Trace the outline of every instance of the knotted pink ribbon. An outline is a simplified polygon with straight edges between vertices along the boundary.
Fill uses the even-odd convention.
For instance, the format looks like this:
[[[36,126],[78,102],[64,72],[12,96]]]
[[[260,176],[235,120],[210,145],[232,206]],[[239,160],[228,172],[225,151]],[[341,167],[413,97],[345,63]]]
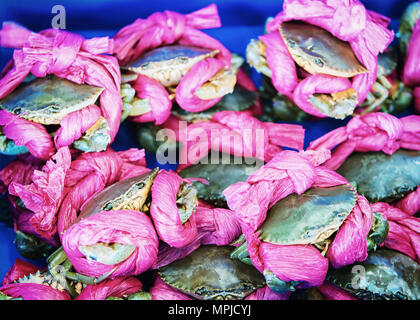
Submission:
[[[100,114],[109,122],[111,142],[118,131],[122,108],[122,101],[120,95],[120,81],[121,77],[117,60],[113,57],[105,55],[113,51],[113,41],[105,37],[86,40],[79,35],[57,29],[47,29],[37,34],[15,24],[6,22],[0,32],[0,44],[4,47],[16,48],[13,54],[13,61],[7,65],[0,80],[0,98],[3,98],[12,92],[25,78],[30,73],[37,77],[44,77],[49,74],[53,74],[61,78],[65,78],[78,84],[87,84],[104,88],[100,98]],[[54,152],[54,147],[48,134],[42,125],[36,124],[3,110],[0,114],[0,125],[5,126],[4,134],[18,145],[25,145],[32,154],[45,160],[49,158]],[[86,123],[92,123],[93,118],[97,119],[97,111],[90,107],[89,112],[83,109],[70,114],[62,120],[63,130],[81,132],[87,129]],[[59,131],[59,138],[56,137],[56,147],[69,146],[76,137],[68,137]],[[83,114],[84,121],[78,121],[78,117],[72,114],[79,113]]]
[[[387,48],[394,36],[393,32],[387,29],[389,19],[374,12],[366,10],[364,6],[357,0],[284,0],[283,11],[267,24],[268,34],[258,37],[266,45],[266,56],[268,65],[272,72],[272,82],[274,86],[280,93],[289,96],[303,111],[318,117],[328,117],[311,104],[308,99],[313,93],[330,93],[343,91],[352,88],[357,92],[358,103],[363,102],[366,98],[377,77],[377,56]],[[300,20],[320,27],[328,31],[338,38],[349,43],[358,59],[367,69],[368,73],[356,75],[351,83],[348,79],[318,74],[309,76],[299,83],[295,63],[279,33],[279,25],[289,20]]]
[[[138,58],[146,51],[162,46],[176,44],[203,48],[220,51],[215,58],[208,58],[197,63],[182,79],[177,88],[175,97],[178,104],[187,111],[198,112],[209,108],[217,103],[220,99],[203,100],[194,95],[195,91],[216,74],[223,67],[231,68],[231,53],[218,41],[198,29],[218,28],[221,24],[216,5],[212,4],[200,10],[185,15],[172,11],[157,12],[144,19],[138,19],[131,24],[121,29],[114,37],[114,53],[121,65],[125,64]],[[136,85],[137,97],[150,99],[152,111],[140,117],[135,117],[135,122],[156,121],[157,126],[162,123],[169,117],[170,104],[167,91],[158,81],[150,81],[145,85],[139,85],[137,80]],[[162,97],[153,96],[158,92],[166,94]]]
[[[335,129],[323,136],[310,143],[309,150],[318,150],[327,149],[332,151],[331,159],[326,162],[324,166],[332,170],[338,169],[353,152],[381,151],[390,155],[401,148],[413,150],[420,150],[420,116],[409,116],[399,119],[389,114],[377,112],[360,116],[356,116],[348,122],[346,126]]]
[[[172,115],[163,127],[168,130],[172,130],[177,140],[183,142],[180,151],[180,162],[178,171],[197,162],[208,154],[211,150],[231,154],[240,157],[256,158],[265,161],[271,160],[274,155],[283,149],[280,147],[287,147],[300,150],[303,149],[304,135],[304,130],[302,126],[289,124],[280,124],[268,122],[261,122],[248,111],[222,111],[214,114],[211,121],[201,121],[184,126],[181,120]]]
[[[217,208],[200,200],[196,211],[195,218],[197,229],[196,235],[187,245],[178,248],[165,245],[160,245],[158,257],[152,268],[157,269],[167,265],[175,261],[183,258],[187,256],[202,245],[211,245],[211,244],[220,246],[225,245],[229,245],[241,234],[241,229],[239,224],[235,217],[233,211],[221,208]]]

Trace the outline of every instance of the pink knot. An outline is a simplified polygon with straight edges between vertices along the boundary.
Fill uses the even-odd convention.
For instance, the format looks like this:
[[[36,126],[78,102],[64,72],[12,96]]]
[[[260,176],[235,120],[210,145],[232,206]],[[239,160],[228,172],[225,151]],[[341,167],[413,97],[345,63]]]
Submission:
[[[159,41],[163,45],[171,44],[174,43],[181,38],[184,32],[186,21],[185,16],[173,11],[169,11],[165,10],[164,12],[157,12],[153,14],[148,18],[155,26],[157,28],[155,41]]]

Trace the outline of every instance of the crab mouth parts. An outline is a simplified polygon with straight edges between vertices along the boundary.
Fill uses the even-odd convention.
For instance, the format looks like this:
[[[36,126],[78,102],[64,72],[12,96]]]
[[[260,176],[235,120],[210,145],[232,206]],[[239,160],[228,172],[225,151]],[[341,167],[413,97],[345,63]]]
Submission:
[[[358,102],[357,97],[357,92],[351,88],[345,91],[329,94],[314,94],[309,97],[308,101],[317,109],[324,114],[337,119],[343,119],[347,116],[352,114]]]

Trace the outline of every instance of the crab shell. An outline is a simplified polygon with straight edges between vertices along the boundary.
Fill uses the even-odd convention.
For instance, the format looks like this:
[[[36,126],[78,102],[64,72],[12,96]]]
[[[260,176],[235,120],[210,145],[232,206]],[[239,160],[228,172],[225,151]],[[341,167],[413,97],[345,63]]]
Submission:
[[[181,80],[184,75],[198,62],[208,58],[216,56],[219,52],[219,50],[212,50],[189,46],[172,45],[170,46],[164,46],[148,51],[133,62],[121,67],[120,69],[145,75],[156,80],[166,87],[176,86]]]
[[[306,23],[298,21],[283,22],[279,27],[280,33],[292,57],[298,65],[311,74],[326,74],[339,77],[344,77],[349,78],[367,72],[366,68],[362,65],[356,57],[349,43],[341,40],[335,37],[329,32],[322,28]]]
[[[200,182],[193,182],[198,192],[198,197],[203,200],[219,207],[227,208],[227,205],[225,197],[222,193],[226,188],[238,182],[243,182],[253,173],[258,169],[257,162],[253,159],[245,159],[226,154],[220,154],[219,163],[198,163],[181,170],[180,170],[179,175],[183,178],[198,178],[207,180],[209,184],[207,185]]]
[[[355,264],[338,269],[330,269],[327,275],[327,280],[339,287],[349,292],[360,299],[371,300],[416,300],[420,299],[420,265],[409,257],[399,252],[383,248],[379,248],[376,252],[371,252],[366,260]]]
[[[29,81],[25,81],[16,89],[11,94],[0,100],[0,108],[28,120],[45,125],[51,125],[60,124],[61,120],[68,114],[82,109],[96,102],[104,89],[84,84],[77,84],[68,80],[51,75],[41,78],[35,78]]]
[[[410,192],[415,190],[420,184],[420,151],[413,151],[400,149],[392,155],[388,155],[382,152],[366,152],[360,153],[356,152],[349,156],[337,172],[344,177],[351,183],[355,183],[358,193],[364,196],[371,202],[388,202],[401,199]]]
[[[158,272],[163,281],[175,288],[198,299],[209,300],[237,300],[242,299],[257,289],[265,285],[265,279],[255,268],[230,257],[233,248],[228,246],[211,246],[202,246],[183,259],[174,262],[167,266],[160,268]]]
[[[141,210],[149,195],[152,184],[158,172],[158,168],[145,174],[120,181],[106,188],[92,197],[83,207],[78,218],[74,223],[75,224],[81,220],[102,211],[119,210]],[[100,262],[106,265],[112,265],[124,261],[134,252],[136,246],[116,243],[109,244],[105,243],[97,243],[91,245],[79,246],[79,251],[87,257]]]
[[[329,238],[334,232],[338,230],[344,221],[353,209],[356,203],[356,196],[355,191],[351,189],[349,185],[342,185],[326,188],[311,188],[301,195],[292,194],[280,200],[268,211],[266,219],[259,230],[260,234],[260,239],[266,242],[281,245],[310,244],[318,244]]]

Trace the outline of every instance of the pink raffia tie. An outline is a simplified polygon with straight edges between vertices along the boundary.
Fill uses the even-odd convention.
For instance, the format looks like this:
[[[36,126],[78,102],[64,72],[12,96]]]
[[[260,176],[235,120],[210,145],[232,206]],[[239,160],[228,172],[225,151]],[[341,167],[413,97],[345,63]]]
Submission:
[[[121,116],[122,102],[120,95],[120,81],[121,77],[117,60],[113,57],[105,55],[113,51],[113,41],[105,37],[86,40],[79,35],[56,29],[47,29],[37,34],[15,24],[5,22],[0,32],[0,44],[4,47],[15,48],[12,61],[6,68],[3,76],[0,80],[0,99],[11,93],[25,78],[30,73],[37,77],[44,77],[49,74],[64,78],[79,84],[87,84],[104,88],[99,100],[101,115],[107,120],[110,127],[111,142],[118,131]],[[13,114],[6,115],[3,110],[0,114],[0,125],[7,127],[4,134],[18,145],[25,145],[33,155],[46,160],[54,153],[54,147],[48,134],[43,126],[21,118]],[[91,108],[74,112],[83,115],[84,121],[78,121],[78,117],[70,114],[61,122],[64,131],[82,132],[86,130],[86,123],[92,123],[92,119],[97,118],[97,110]],[[62,134],[56,141],[56,148],[70,145],[75,137],[68,134]]]
[[[267,62],[272,72],[272,83],[278,91],[292,99],[303,111],[318,117],[326,117],[307,100],[313,93],[334,93],[352,88],[358,93],[358,103],[363,102],[376,79],[377,73],[377,57],[379,53],[384,51],[392,41],[394,36],[393,32],[387,29],[389,19],[374,12],[368,11],[358,0],[349,0],[344,2],[340,0],[284,0],[283,11],[267,24],[268,34],[258,37],[266,45],[266,54]],[[278,28],[282,23],[291,20],[300,20],[320,27],[328,31],[338,38],[349,43],[358,59],[367,69],[368,73],[355,76],[351,82],[347,79],[322,75],[311,75],[299,83],[294,61],[279,33]]]
[[[151,171],[145,167],[144,150],[138,150],[133,148],[123,152],[117,152],[110,150],[98,153],[84,153],[73,162],[67,175],[65,186],[68,191],[62,203],[58,218],[58,230],[64,250],[77,271],[83,274],[96,277],[109,272],[116,267],[116,270],[112,273],[111,278],[140,274],[149,268],[154,262],[157,256],[158,246],[158,238],[150,218],[141,212],[130,210],[103,211],[94,214],[75,223],[83,204],[93,195],[116,182]],[[99,242],[128,244],[136,247],[135,251],[125,260],[115,265],[105,265],[95,261],[88,261],[79,250],[79,246],[95,244]]]
[[[208,58],[199,62],[186,74],[178,85],[175,98],[178,104],[187,111],[198,112],[209,108],[217,103],[221,99],[203,100],[194,95],[197,89],[211,78],[223,67],[231,68],[231,53],[219,42],[198,29],[216,28],[221,26],[220,18],[218,14],[216,5],[212,4],[200,10],[185,15],[172,11],[157,12],[144,19],[138,19],[131,24],[121,29],[114,37],[114,53],[121,65],[125,64],[136,59],[147,51],[162,46],[174,44],[193,46],[220,51],[215,58]],[[154,121],[158,124],[162,123],[169,117],[168,106],[168,94],[165,88],[157,82],[150,81],[145,85],[136,87],[137,95],[142,98],[158,99],[156,109],[139,118],[135,121]],[[152,97],[154,92],[164,92],[165,98]],[[152,110],[156,107],[151,100]]]
[[[241,227],[236,219],[233,211],[221,208],[217,208],[200,200],[196,210],[195,218],[197,229],[195,237],[186,245],[182,247],[175,247],[164,244],[160,245],[158,257],[152,268],[157,269],[167,265],[175,261],[183,258],[187,256],[202,245],[219,245],[217,246],[230,245],[241,233]]]
[[[401,210],[386,203],[379,202],[372,205],[373,210],[382,214],[387,220],[389,224],[389,231],[387,237],[382,245],[387,248],[399,251],[409,256],[418,263],[420,263],[420,219],[412,216],[406,213]]]
[[[94,285],[87,285],[82,291],[76,298],[75,300],[104,300],[109,297],[123,298],[125,295],[129,295],[137,292],[141,290],[143,286],[141,282],[137,278],[133,277],[119,277],[114,279],[107,279],[98,284]]]
[[[25,164],[19,158],[3,169],[0,173],[1,180],[8,186],[8,190],[10,194],[17,197],[23,201],[25,208],[16,207],[15,227],[20,230],[27,231],[32,234],[36,234],[47,240],[51,240],[57,232],[57,215],[64,192],[64,181],[71,162],[70,150],[66,147],[58,150],[57,153],[40,168],[39,162],[30,160],[31,156],[24,156],[29,162]],[[14,177],[10,177],[11,170],[22,170]],[[22,176],[22,174],[27,175],[27,177]]]
[[[323,257],[315,246],[301,245],[278,245],[265,242],[259,239],[258,229],[266,218],[267,212],[278,201],[293,193],[302,194],[311,187],[319,187],[324,188],[348,183],[345,179],[333,171],[319,165],[326,161],[330,156],[329,151],[303,152],[283,151],[279,153],[268,163],[253,174],[244,182],[237,183],[225,189],[223,193],[226,197],[229,208],[234,211],[246,238],[249,255],[254,265],[259,271],[270,270],[282,281],[302,281],[301,287],[320,286],[324,281],[328,268],[329,260],[336,267],[367,259],[367,236],[372,224],[372,212],[369,207],[363,207],[368,202],[362,197],[358,198],[358,202],[340,229],[346,228],[345,232],[350,238],[336,237],[331,246],[344,249],[327,253],[328,259]],[[360,215],[360,210],[366,215]]]
[[[389,114],[377,112],[361,116],[357,116],[350,120],[346,126],[335,129],[311,143],[308,150],[316,150],[327,149],[332,151],[332,157],[323,165],[330,169],[334,170],[338,169],[353,152],[381,151],[390,155],[401,148],[413,150],[420,150],[420,116],[412,115],[399,119]]]
[[[211,121],[200,121],[186,126],[182,126],[182,121],[173,116],[163,125],[165,129],[172,130],[177,140],[183,142],[180,153],[180,162],[178,170],[185,168],[205,157],[211,150],[231,154],[240,157],[256,158],[265,161],[271,160],[275,154],[281,151],[281,147],[287,147],[299,150],[303,149],[304,135],[304,130],[302,126],[289,124],[280,124],[268,122],[262,122],[253,116],[250,111],[222,111],[214,114]]]

